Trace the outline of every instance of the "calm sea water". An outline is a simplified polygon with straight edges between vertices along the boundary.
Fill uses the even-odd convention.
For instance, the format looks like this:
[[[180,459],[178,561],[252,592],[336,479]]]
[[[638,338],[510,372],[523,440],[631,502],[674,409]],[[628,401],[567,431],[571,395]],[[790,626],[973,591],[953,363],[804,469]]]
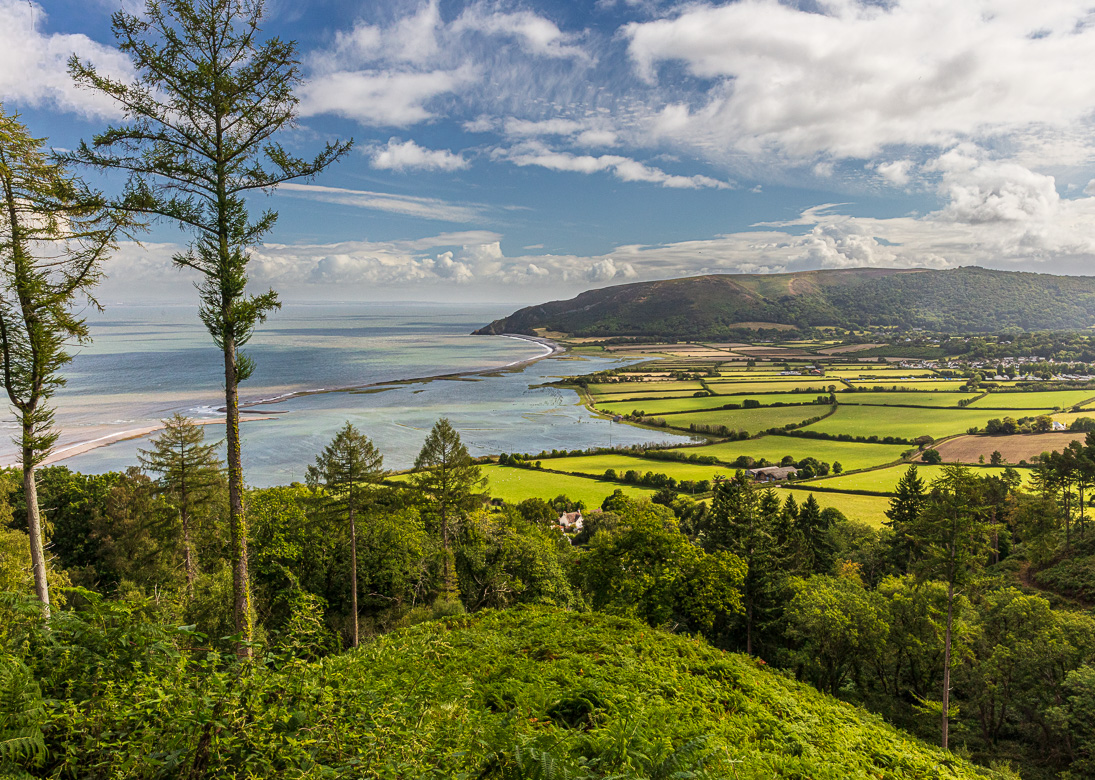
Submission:
[[[499,375],[399,385],[376,393],[330,392],[292,397],[257,408],[274,414],[242,426],[245,480],[256,487],[302,480],[308,464],[348,419],[378,443],[389,469],[409,468],[432,424],[442,415],[452,421],[473,454],[539,450],[687,439],[612,423],[589,415],[573,392],[533,387],[556,378],[620,364],[611,359],[578,359],[566,356],[541,360],[520,370]],[[517,338],[469,336],[470,331],[508,312],[505,306],[333,304],[287,305],[264,325],[245,349],[256,361],[256,374],[240,388],[243,401],[281,398],[300,391],[326,390],[440,374],[499,368],[543,354],[543,347]],[[223,398],[222,359],[190,306],[144,307],[122,306],[89,317],[94,343],[81,351],[65,372],[69,383],[57,396],[57,422],[63,433],[58,449],[144,427],[178,411],[199,419],[215,419]],[[146,437],[114,443],[62,461],[72,469],[95,474],[136,464],[137,448],[149,446]],[[16,449],[8,439],[0,442],[0,457],[14,458]],[[223,425],[206,425],[207,438],[223,438]]]

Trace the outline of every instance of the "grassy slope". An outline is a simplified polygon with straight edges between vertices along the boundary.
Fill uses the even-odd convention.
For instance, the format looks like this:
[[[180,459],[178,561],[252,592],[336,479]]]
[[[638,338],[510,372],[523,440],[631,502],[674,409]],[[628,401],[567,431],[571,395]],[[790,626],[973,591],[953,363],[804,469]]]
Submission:
[[[547,608],[517,608],[502,612],[491,611],[429,623],[383,637],[323,664],[330,698],[313,717],[345,727],[340,742],[347,755],[360,755],[364,777],[530,777],[544,762],[518,767],[515,748],[532,744],[550,750],[558,768],[583,762],[592,771],[571,776],[637,778],[688,775],[658,774],[647,767],[700,738],[714,777],[758,778],[974,778],[988,774],[884,724],[880,719],[758,666],[755,660],[714,650],[701,641],[664,633],[635,622],[599,614],[575,614]],[[481,772],[492,758],[506,773]]]

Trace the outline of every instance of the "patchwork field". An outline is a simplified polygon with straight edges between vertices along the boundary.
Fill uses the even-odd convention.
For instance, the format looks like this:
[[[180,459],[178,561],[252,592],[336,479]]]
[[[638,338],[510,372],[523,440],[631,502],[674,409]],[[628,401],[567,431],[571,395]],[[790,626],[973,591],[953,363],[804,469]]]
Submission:
[[[814,485],[834,490],[861,490],[882,493],[893,492],[902,476],[907,472],[909,465],[902,465],[845,475],[810,480],[801,484]],[[944,466],[917,464],[918,475],[928,484],[942,474]],[[1004,472],[1004,467],[976,467],[976,473],[980,476],[999,476]],[[1029,469],[1018,469],[1025,478],[1029,478]]]
[[[961,400],[977,398],[977,393],[959,392],[922,392],[890,391],[884,392],[862,391],[837,393],[837,398],[840,404],[859,405],[875,405],[879,406],[896,405],[922,406],[929,407],[957,407]]]
[[[516,503],[528,498],[540,498],[549,501],[560,495],[565,495],[572,500],[583,502],[587,508],[599,507],[603,500],[617,489],[621,489],[629,496],[635,498],[650,497],[654,491],[643,488],[567,475],[548,473],[537,470],[493,465],[483,467],[483,474],[489,478],[488,491],[492,497],[500,498],[509,503]]]
[[[915,377],[930,377],[936,375],[932,369],[918,369],[858,366],[848,366],[846,367],[835,367],[826,369],[826,375],[831,376],[849,378],[854,378],[858,377],[884,379],[890,378],[897,379],[909,379]]]
[[[937,448],[945,462],[954,462],[976,464],[982,455],[987,463],[994,451],[999,451],[1005,463],[1015,464],[1023,460],[1029,461],[1043,452],[1061,451],[1075,440],[1084,441],[1086,434],[1079,432],[1055,432],[1040,434],[1024,434],[1005,436],[990,436],[978,435],[957,437],[941,443]]]
[[[690,425],[725,426],[733,430],[744,430],[754,435],[773,428],[800,423],[805,420],[828,413],[831,407],[825,406],[808,405],[804,406],[733,410],[724,410],[676,414],[665,417],[670,426],[687,429]]]
[[[834,414],[805,429],[835,435],[845,434],[856,436],[895,436],[911,440],[923,435],[939,438],[964,433],[972,426],[984,427],[988,420],[1000,416],[999,412],[971,409],[918,408],[898,407],[855,406],[840,405]]]
[[[792,455],[797,461],[808,456],[826,462],[840,462],[846,471],[885,464],[899,459],[903,453],[909,449],[909,445],[894,445],[832,441],[773,435],[769,435],[754,439],[694,447],[681,448],[676,450],[686,454],[709,455],[729,463],[743,454],[758,460],[764,458],[776,464],[786,455]]]
[[[1036,392],[992,392],[970,404],[969,408],[1025,409],[1068,408],[1095,399],[1095,389]]]

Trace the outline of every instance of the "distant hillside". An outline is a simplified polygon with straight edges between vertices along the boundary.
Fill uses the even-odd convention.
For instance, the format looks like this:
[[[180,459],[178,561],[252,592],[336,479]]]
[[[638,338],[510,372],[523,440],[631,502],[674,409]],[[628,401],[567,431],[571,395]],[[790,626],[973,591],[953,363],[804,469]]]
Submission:
[[[922,269],[843,269],[767,275],[723,274],[627,284],[584,292],[573,299],[526,307],[477,331],[481,334],[516,333],[532,334],[537,327],[578,336],[661,336],[683,338],[715,338],[740,329],[742,323],[769,323],[803,328],[824,325],[848,327],[883,326],[918,327],[939,331],[990,332],[1012,327],[1027,330],[1075,330],[1095,326],[1095,278],[987,270],[974,266],[941,271]]]

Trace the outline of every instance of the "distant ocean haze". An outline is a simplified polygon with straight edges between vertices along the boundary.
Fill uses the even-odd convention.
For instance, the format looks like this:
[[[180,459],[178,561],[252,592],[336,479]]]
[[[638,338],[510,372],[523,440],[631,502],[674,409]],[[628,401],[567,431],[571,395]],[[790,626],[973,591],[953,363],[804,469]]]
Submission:
[[[521,371],[492,376],[399,385],[379,393],[321,392],[252,407],[266,419],[241,425],[246,482],[259,487],[302,480],[307,466],[347,419],[376,441],[389,469],[409,468],[428,431],[438,417],[449,416],[474,454],[569,449],[648,441],[685,442],[686,438],[611,423],[588,414],[572,391],[529,387],[555,378],[620,365],[615,359],[540,360]],[[500,368],[540,356],[546,348],[527,340],[467,334],[505,312],[506,305],[374,304],[287,305],[261,326],[244,350],[256,361],[256,372],[240,389],[242,403],[398,380]],[[93,474],[137,464],[137,448],[149,446],[148,436],[115,442],[121,435],[138,433],[177,411],[200,420],[218,420],[223,399],[223,360],[192,306],[115,306],[87,316],[94,343],[76,350],[75,360],[63,370],[69,382],[56,396],[59,454],[98,440],[114,442],[59,461],[74,470]],[[17,463],[19,452],[9,436],[0,442],[0,461]],[[207,439],[223,438],[223,424],[206,425]],[[15,419],[9,414],[4,426],[16,436]]]

